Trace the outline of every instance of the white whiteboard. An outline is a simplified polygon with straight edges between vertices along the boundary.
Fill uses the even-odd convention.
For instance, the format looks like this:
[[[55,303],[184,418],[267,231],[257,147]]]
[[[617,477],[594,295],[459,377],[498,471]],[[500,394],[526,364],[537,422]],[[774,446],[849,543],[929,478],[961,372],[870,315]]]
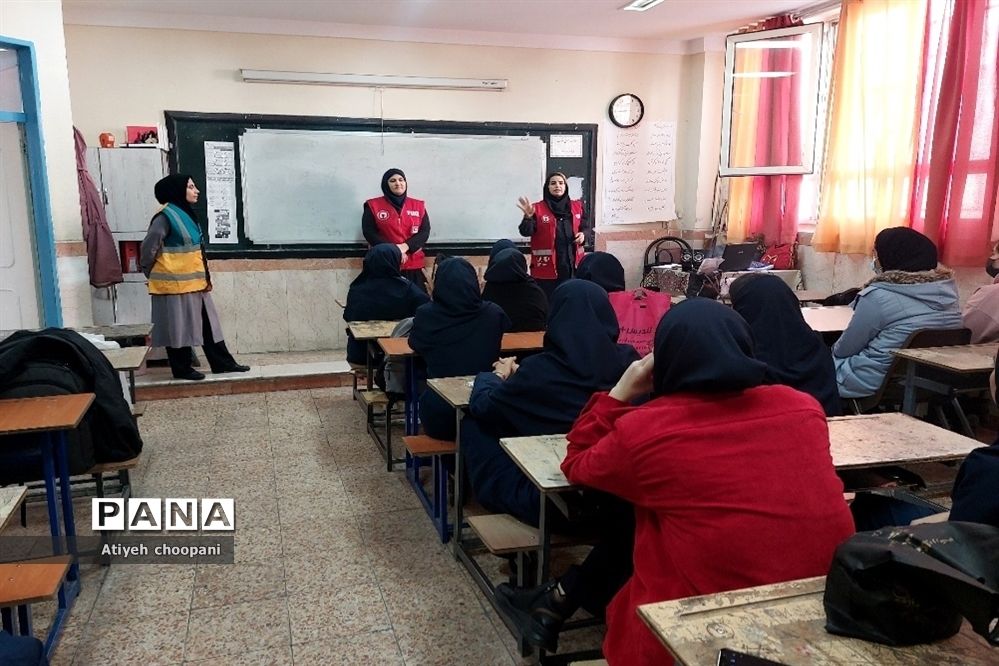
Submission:
[[[366,200],[381,195],[380,178],[387,169],[397,167],[406,173],[410,196],[426,201],[431,227],[430,242],[455,241],[483,241],[514,236],[522,215],[516,206],[518,196],[539,199],[545,177],[546,147],[540,137],[416,134],[328,131],[249,129],[240,137],[244,232],[256,244],[304,244],[364,242],[361,227],[362,206]]]

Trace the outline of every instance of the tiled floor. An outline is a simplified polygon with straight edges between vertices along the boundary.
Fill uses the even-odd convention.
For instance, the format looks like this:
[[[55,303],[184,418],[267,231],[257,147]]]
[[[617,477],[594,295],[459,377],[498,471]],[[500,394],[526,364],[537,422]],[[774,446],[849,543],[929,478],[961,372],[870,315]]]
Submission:
[[[134,495],[152,497],[234,497],[236,501],[236,564],[228,566],[148,565],[125,564],[84,568],[82,591],[52,663],[81,665],[264,664],[518,664],[515,642],[464,571],[439,542],[429,520],[400,472],[385,473],[379,453],[365,431],[363,415],[346,388],[149,401],[141,425],[145,446],[141,465],[133,475]],[[44,507],[32,504],[28,529],[13,525],[5,533],[46,534]],[[599,646],[600,633],[590,630],[563,642],[575,648]],[[36,631],[45,631],[50,604],[36,606]],[[81,502],[76,515],[89,515]]]

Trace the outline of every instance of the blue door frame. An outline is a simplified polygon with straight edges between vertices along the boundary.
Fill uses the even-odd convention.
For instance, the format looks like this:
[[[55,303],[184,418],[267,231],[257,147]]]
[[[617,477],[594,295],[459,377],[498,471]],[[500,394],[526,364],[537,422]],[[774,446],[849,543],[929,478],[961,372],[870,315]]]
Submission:
[[[24,127],[32,214],[32,227],[34,243],[39,299],[43,326],[62,326],[62,313],[57,271],[55,245],[41,122],[41,114],[34,43],[0,36],[0,48],[10,49],[16,52],[23,112],[0,111],[0,121],[21,123]]]

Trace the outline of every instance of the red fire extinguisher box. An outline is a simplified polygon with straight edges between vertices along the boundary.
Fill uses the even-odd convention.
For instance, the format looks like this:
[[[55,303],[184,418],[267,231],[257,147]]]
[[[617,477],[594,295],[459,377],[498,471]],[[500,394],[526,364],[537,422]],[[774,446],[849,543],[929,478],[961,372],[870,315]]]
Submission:
[[[141,271],[139,260],[141,241],[120,241],[119,246],[119,255],[121,259],[122,272],[126,273],[136,273]]]

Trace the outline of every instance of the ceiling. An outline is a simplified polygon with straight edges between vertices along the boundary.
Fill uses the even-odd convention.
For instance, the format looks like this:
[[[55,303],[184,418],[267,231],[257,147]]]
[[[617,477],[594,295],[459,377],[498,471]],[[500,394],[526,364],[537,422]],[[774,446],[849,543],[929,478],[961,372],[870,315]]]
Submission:
[[[412,39],[419,41],[565,47],[567,38],[580,38],[580,48],[600,48],[601,43],[613,50],[668,51],[689,40],[724,34],[759,19],[816,4],[816,0],[668,0],[645,12],[620,11],[629,0],[283,0],[279,1],[234,0],[63,0],[65,23],[75,24],[186,28],[240,32],[268,32],[341,36],[366,36],[379,39]]]

